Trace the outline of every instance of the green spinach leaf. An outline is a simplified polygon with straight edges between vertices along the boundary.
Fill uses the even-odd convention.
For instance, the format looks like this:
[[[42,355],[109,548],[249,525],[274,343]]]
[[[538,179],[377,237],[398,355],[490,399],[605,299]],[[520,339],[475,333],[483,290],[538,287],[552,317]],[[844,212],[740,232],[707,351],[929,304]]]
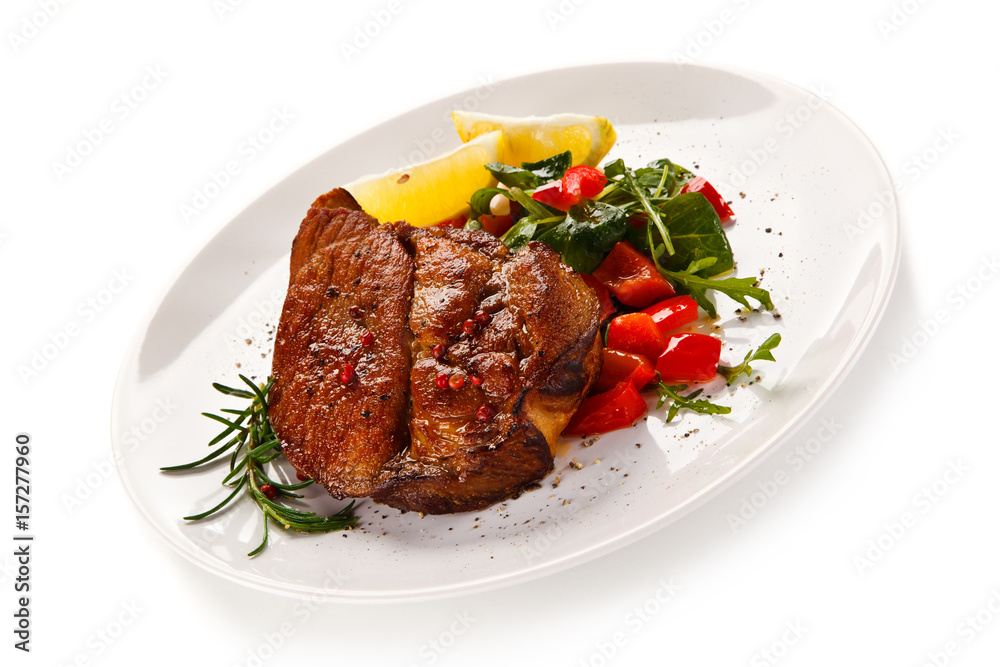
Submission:
[[[515,252],[524,246],[533,239],[538,226],[537,222],[529,218],[524,218],[517,223],[500,238],[501,242],[511,250]]]
[[[544,184],[562,178],[567,170],[572,164],[572,156],[570,151],[567,151],[533,163],[522,163],[522,168],[531,172],[536,176],[540,184]]]
[[[660,260],[660,264],[667,270],[678,271],[704,258],[713,257],[717,260],[707,267],[697,272],[700,277],[711,277],[731,271],[734,267],[732,250],[715,210],[705,197],[699,193],[684,193],[670,199],[659,206],[663,221],[669,232],[669,236],[674,248],[674,253],[665,255]]]
[[[485,165],[488,171],[501,183],[509,187],[517,187],[526,190],[533,189],[538,186],[538,177],[533,173],[525,169],[496,162]]]
[[[516,167],[498,162],[487,164],[486,167],[499,182],[511,188],[515,187],[525,190],[530,190],[549,182],[562,178],[566,170],[570,167],[572,158],[570,150],[534,163],[522,163],[522,167]]]
[[[584,204],[572,207],[567,214],[565,220],[540,235],[537,239],[548,244],[562,254],[562,262],[582,273],[591,273],[601,262],[614,245],[624,238],[629,223],[625,214],[616,207],[593,201],[587,200]]]

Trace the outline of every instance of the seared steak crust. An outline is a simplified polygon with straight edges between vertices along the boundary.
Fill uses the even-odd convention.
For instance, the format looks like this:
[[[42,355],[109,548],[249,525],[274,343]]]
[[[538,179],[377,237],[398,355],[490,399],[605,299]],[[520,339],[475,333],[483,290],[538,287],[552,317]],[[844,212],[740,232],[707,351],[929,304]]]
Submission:
[[[402,510],[442,513],[476,510],[516,495],[552,470],[554,443],[600,371],[599,304],[592,290],[545,244],[533,243],[514,254],[488,233],[444,228],[414,228],[402,223],[380,226],[362,212],[318,207],[310,210],[293,245],[289,291],[279,327],[274,362],[271,419],[288,459],[298,471],[317,478],[336,498],[366,496]],[[356,365],[357,381],[345,385],[339,376],[345,360]],[[356,344],[365,326],[376,335],[369,350]],[[336,191],[317,199],[317,203],[352,204]],[[350,306],[363,310],[365,323],[351,317]]]
[[[413,278],[412,259],[393,234],[364,213],[345,209],[311,209],[294,244],[313,244],[314,253],[295,264],[300,248],[293,246],[292,275],[276,337],[272,374],[275,380],[270,399],[270,417],[287,459],[301,473],[318,480],[336,498],[369,496],[384,465],[407,447],[405,420],[408,398],[404,382],[409,374],[409,330],[406,323]],[[376,343],[363,345],[362,336],[369,330]]]

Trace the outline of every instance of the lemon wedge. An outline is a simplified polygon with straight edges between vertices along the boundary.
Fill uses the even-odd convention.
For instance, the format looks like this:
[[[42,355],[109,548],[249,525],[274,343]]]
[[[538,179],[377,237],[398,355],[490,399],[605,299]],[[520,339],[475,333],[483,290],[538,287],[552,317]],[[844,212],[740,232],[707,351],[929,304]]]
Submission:
[[[607,118],[570,113],[547,116],[510,117],[457,110],[452,113],[453,122],[463,142],[468,142],[491,131],[503,130],[502,162],[519,167],[522,162],[534,162],[570,150],[573,166],[583,164],[594,167],[610,150],[616,139],[616,132]]]
[[[399,170],[363,177],[343,187],[354,196],[365,212],[382,222],[405,221],[414,226],[429,226],[467,212],[469,199],[480,188],[496,186],[497,182],[485,167],[488,163],[500,160],[502,135],[501,131],[492,131],[481,135],[450,152],[430,160]]]

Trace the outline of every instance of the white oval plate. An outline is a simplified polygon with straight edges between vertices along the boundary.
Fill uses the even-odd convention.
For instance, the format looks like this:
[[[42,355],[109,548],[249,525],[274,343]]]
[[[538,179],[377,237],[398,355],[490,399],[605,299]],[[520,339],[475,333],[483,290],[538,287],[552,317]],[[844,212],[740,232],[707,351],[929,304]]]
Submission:
[[[805,420],[848,372],[877,325],[894,281],[900,249],[898,215],[892,180],[877,151],[857,127],[818,95],[767,76],[736,70],[661,63],[636,63],[581,67],[532,75],[467,91],[406,113],[328,151],[275,186],[234,219],[188,265],[141,328],[125,358],[113,405],[114,448],[122,481],[139,509],[170,545],[202,567],[240,583],[275,592],[348,601],[387,601],[451,595],[524,581],[591,559],[663,527],[736,479]],[[687,414],[667,426],[656,409],[636,427],[605,436],[588,448],[577,440],[562,442],[555,473],[517,499],[474,514],[420,517],[360,501],[360,530],[309,536],[272,529],[269,547],[257,558],[245,557],[261,538],[258,511],[247,501],[212,519],[192,524],[180,518],[212,506],[224,496],[220,469],[179,476],[161,474],[158,467],[199,458],[217,429],[198,413],[227,406],[227,399],[211,390],[213,380],[236,385],[239,372],[263,379],[270,366],[271,333],[277,321],[287,281],[288,250],[301,218],[316,195],[359,176],[421,160],[459,145],[448,115],[455,107],[511,115],[544,115],[567,111],[607,116],[618,130],[620,139],[607,160],[623,157],[633,168],[665,156],[706,176],[732,203],[739,219],[728,231],[742,276],[760,274],[782,316],[760,313],[739,322],[730,301],[719,302],[725,333],[724,359],[732,363],[775,330],[784,336],[774,364],[761,364],[762,379],[732,394],[717,382],[706,391],[733,408],[731,415],[712,417]],[[341,506],[318,491],[314,503],[324,512]],[[569,467],[574,457],[584,468]]]

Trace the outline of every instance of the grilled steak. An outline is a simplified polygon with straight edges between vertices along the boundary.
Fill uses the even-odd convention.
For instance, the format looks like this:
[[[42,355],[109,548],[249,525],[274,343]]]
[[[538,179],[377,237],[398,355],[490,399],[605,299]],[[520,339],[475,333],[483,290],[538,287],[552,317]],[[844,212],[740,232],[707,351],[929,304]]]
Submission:
[[[290,284],[276,342],[271,419],[289,461],[302,473],[316,477],[336,498],[366,496],[399,509],[441,513],[475,510],[516,495],[552,470],[554,443],[600,371],[599,304],[592,290],[544,244],[533,243],[514,255],[489,233],[441,228],[414,228],[402,223],[381,227],[336,190],[320,198],[304,220],[293,245]],[[345,362],[355,364],[357,379],[345,385],[340,376]],[[376,335],[368,348],[357,342],[365,326]],[[324,209],[323,203],[335,203],[342,208]]]
[[[272,373],[275,379],[270,400],[270,418],[289,462],[301,473],[318,480],[336,498],[370,496],[383,465],[403,451],[408,442],[405,421],[408,399],[406,388],[410,362],[410,337],[407,321],[413,282],[413,261],[397,238],[364,212],[312,208],[303,223],[292,252],[292,275],[276,337]],[[305,258],[300,245],[313,245],[312,255]],[[374,342],[364,345],[365,331],[374,336]]]
[[[552,470],[554,444],[599,370],[598,304],[591,290],[559,260],[559,256],[544,244],[533,244],[513,256],[491,235],[481,232],[436,228],[416,229],[403,225],[396,230],[411,248],[416,264],[414,295],[409,324],[414,333],[411,377],[410,450],[390,467],[391,473],[373,499],[401,509],[440,513],[474,510],[513,496]],[[459,382],[439,387],[438,376]]]

